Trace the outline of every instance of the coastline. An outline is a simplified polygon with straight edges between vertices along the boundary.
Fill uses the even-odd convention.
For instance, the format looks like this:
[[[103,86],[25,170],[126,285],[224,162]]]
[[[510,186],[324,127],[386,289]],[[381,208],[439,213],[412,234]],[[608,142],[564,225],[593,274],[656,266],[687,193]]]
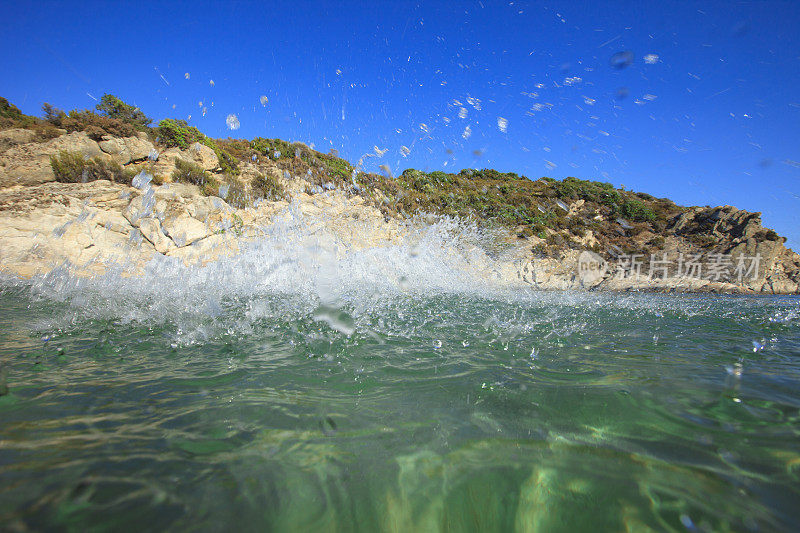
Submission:
[[[99,276],[112,267],[134,276],[158,255],[194,267],[237,254],[274,229],[276,222],[294,217],[294,230],[306,236],[316,234],[323,244],[348,252],[394,246],[413,247],[414,236],[442,219],[482,236],[474,242],[456,245],[451,253],[464,255],[460,263],[467,274],[490,285],[538,290],[628,291],[763,294],[800,294],[800,255],[784,246],[785,239],[761,223],[760,215],[729,206],[683,207],[671,201],[593,181],[572,178],[535,180],[489,169],[466,169],[456,174],[408,169],[396,177],[363,172],[332,152],[325,155],[304,144],[272,139],[210,139],[183,121],[164,120],[154,129],[138,109],[131,108],[128,119],[86,111],[66,114],[45,105],[50,121],[25,116],[3,99],[0,135],[0,272],[27,278],[62,266],[76,276]]]

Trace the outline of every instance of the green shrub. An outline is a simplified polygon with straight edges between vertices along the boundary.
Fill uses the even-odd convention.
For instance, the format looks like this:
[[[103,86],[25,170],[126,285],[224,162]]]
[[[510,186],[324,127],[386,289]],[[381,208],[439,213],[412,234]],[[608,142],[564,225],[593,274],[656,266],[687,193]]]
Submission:
[[[87,159],[79,152],[61,151],[58,155],[50,156],[50,162],[57,182],[70,183],[80,183],[99,180],[107,180],[117,183],[131,184],[133,177],[137,174],[135,169],[124,169],[119,163],[99,158]]]
[[[324,155],[319,158],[324,168],[331,176],[344,180],[350,180],[352,175],[353,169],[351,164],[345,160],[329,154],[330,155]]]
[[[104,94],[96,108],[102,114],[112,119],[115,119],[127,124],[144,128],[148,127],[152,120],[148,117],[137,107],[127,104],[117,97],[110,94]]]
[[[636,200],[625,200],[619,208],[619,213],[623,216],[633,221],[640,222],[649,222],[653,221],[657,218],[655,212],[640,201]]]
[[[188,183],[202,187],[208,182],[210,176],[199,165],[176,158],[175,163],[176,168],[173,172],[171,177],[174,182]]]
[[[50,158],[51,167],[54,173],[57,182],[70,183],[77,183],[85,181],[84,179],[83,172],[86,167],[88,162],[82,153],[78,152],[72,152],[61,150],[58,155],[51,155]]]
[[[251,186],[255,194],[260,196],[267,200],[274,201],[280,200],[285,198],[287,193],[283,185],[277,177],[269,174],[260,174],[251,181]]]
[[[193,142],[203,142],[206,138],[196,127],[188,125],[186,121],[175,119],[165,119],[160,121],[156,131],[157,136],[160,143],[168,147],[177,147],[183,149],[187,149]]]
[[[251,196],[245,186],[239,180],[232,177],[229,177],[227,181],[228,189],[226,196],[224,198],[226,202],[232,206],[240,209],[248,207],[251,203]]]
[[[186,149],[196,142],[204,145],[210,148],[214,151],[218,158],[220,167],[224,173],[232,175],[239,175],[238,160],[221,147],[212,139],[207,137],[194,126],[189,126],[186,121],[175,119],[165,119],[161,121],[156,129],[157,138],[160,143],[168,147],[177,147],[182,149]]]
[[[200,142],[213,150],[217,156],[221,170],[222,169],[223,173],[235,176],[239,175],[240,171],[238,167],[238,162],[235,157],[234,157],[225,150],[219,147],[215,141],[205,136]]]
[[[289,143],[280,139],[274,139],[257,137],[251,141],[250,145],[253,150],[260,155],[267,157],[273,160],[295,157],[295,148]]]

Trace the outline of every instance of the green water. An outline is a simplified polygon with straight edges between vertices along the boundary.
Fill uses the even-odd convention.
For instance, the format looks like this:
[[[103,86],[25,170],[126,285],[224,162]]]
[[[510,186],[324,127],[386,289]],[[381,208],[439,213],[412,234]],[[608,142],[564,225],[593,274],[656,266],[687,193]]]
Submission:
[[[689,297],[511,293],[475,295],[418,292],[345,300],[335,317],[304,297],[281,294],[219,298],[213,308],[180,317],[161,315],[157,302],[121,303],[119,310],[96,312],[100,296],[45,297],[22,285],[7,284],[0,292],[0,362],[8,390],[0,399],[0,530],[340,531],[705,531],[790,531],[800,522],[800,304],[796,298]]]

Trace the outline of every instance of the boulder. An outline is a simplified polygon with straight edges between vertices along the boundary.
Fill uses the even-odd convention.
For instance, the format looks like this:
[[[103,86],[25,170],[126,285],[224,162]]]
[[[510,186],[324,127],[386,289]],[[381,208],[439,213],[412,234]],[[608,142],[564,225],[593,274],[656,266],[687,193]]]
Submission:
[[[100,149],[105,153],[109,155],[120,164],[125,165],[131,162],[141,161],[146,159],[154,148],[153,144],[136,136],[121,138],[111,137],[103,140],[98,143]]]
[[[158,158],[153,167],[154,175],[169,178],[176,169],[176,159],[180,159],[186,162],[193,163],[208,171],[217,169],[219,166],[219,161],[216,155],[212,149],[199,143],[195,143],[186,150],[181,150],[177,148],[170,148],[159,154]]]
[[[219,168],[219,160],[215,152],[209,147],[196,142],[189,148],[188,152],[189,160],[197,164],[205,170],[213,170]]]
[[[15,128],[0,131],[0,153],[4,152],[10,148],[18,145],[33,142],[36,138],[35,132],[27,129]]]
[[[155,248],[159,253],[164,254],[176,247],[172,240],[163,233],[159,220],[153,217],[147,217],[139,220],[139,228],[142,234]]]
[[[183,215],[165,220],[163,224],[163,228],[165,232],[173,241],[178,248],[190,245],[202,239],[206,238],[209,234],[208,227],[203,223],[187,215]]]

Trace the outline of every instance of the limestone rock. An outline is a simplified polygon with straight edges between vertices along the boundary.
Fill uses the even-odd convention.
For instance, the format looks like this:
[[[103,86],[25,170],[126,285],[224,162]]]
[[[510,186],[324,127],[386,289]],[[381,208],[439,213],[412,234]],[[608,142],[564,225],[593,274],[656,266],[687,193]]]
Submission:
[[[157,218],[147,217],[140,220],[139,227],[142,234],[155,248],[157,252],[164,254],[173,249],[175,245],[170,238],[163,233],[160,223]]]
[[[33,185],[53,181],[55,177],[50,162],[50,155],[56,155],[62,150],[80,152],[87,158],[99,156],[103,154],[96,142],[91,139],[83,132],[75,132],[44,142],[32,142],[13,146],[0,155],[0,187],[8,187],[14,185]]]
[[[186,246],[191,245],[200,240],[206,238],[209,234],[207,225],[187,215],[164,220],[163,227],[166,234],[172,239],[176,246],[180,248]]]
[[[15,128],[0,131],[0,153],[4,152],[10,148],[18,145],[33,142],[36,138],[35,132],[27,129]]]
[[[195,142],[185,153],[186,157],[185,158],[197,164],[205,170],[213,170],[219,168],[219,160],[214,150],[202,144]]]
[[[219,168],[219,161],[214,151],[210,148],[199,143],[195,143],[186,150],[181,150],[177,148],[170,148],[159,154],[158,158],[153,167],[153,174],[167,178],[170,177],[176,168],[176,159],[180,159],[184,161],[196,164],[205,170],[211,171]]]
[[[136,136],[122,138],[111,138],[103,140],[98,143],[100,149],[105,153],[111,156],[114,160],[123,165],[128,164],[133,161],[140,161],[146,159],[154,148],[153,144]]]

